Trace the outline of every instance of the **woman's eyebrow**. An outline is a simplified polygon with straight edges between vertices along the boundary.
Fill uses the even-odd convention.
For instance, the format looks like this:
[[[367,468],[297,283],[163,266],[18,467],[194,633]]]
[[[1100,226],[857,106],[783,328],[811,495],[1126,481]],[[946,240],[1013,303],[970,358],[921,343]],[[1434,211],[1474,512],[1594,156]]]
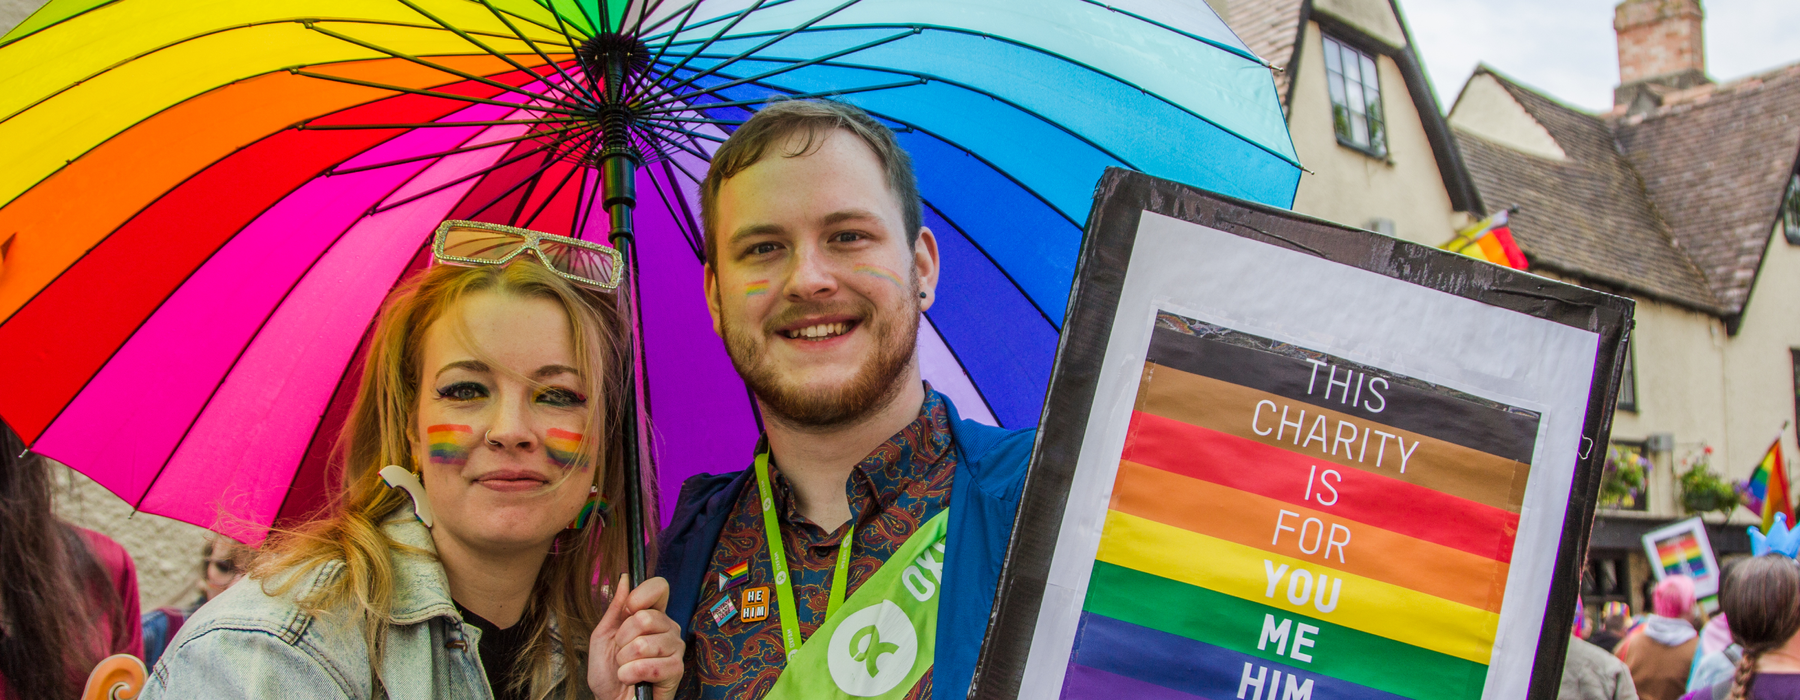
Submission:
[[[440,377],[445,373],[452,370],[459,369],[466,370],[475,373],[488,373],[492,370],[487,364],[478,360],[463,360],[447,364],[438,371],[436,376]]]
[[[533,373],[532,378],[537,379],[543,379],[564,374],[581,375],[580,371],[570,366],[553,364],[541,367]]]

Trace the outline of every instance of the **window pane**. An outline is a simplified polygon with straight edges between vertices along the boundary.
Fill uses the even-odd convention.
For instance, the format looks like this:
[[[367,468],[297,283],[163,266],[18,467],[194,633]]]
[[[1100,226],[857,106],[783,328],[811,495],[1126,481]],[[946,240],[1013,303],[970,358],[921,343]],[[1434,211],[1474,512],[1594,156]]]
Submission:
[[[1365,146],[1369,145],[1367,126],[1366,120],[1364,116],[1353,112],[1350,116],[1351,126],[1350,140],[1357,145]]]
[[[1375,88],[1378,83],[1375,65],[1371,57],[1359,54],[1361,69],[1362,83],[1371,88]]]
[[[1356,52],[1348,47],[1342,47],[1343,55],[1344,72],[1347,79],[1352,82],[1360,83],[1361,79],[1361,74]]]
[[[1340,106],[1345,105],[1346,101],[1344,79],[1341,75],[1328,74],[1327,78],[1330,100],[1333,105]]]
[[[1791,178],[1782,208],[1782,216],[1785,236],[1790,243],[1800,244],[1800,174],[1796,174]]]
[[[1352,112],[1362,114],[1366,114],[1363,91],[1359,88],[1348,89],[1347,99],[1347,103]]]
[[[1339,44],[1335,41],[1329,38],[1325,38],[1323,45],[1325,62],[1328,71],[1337,72],[1341,72],[1342,70],[1339,54]]]

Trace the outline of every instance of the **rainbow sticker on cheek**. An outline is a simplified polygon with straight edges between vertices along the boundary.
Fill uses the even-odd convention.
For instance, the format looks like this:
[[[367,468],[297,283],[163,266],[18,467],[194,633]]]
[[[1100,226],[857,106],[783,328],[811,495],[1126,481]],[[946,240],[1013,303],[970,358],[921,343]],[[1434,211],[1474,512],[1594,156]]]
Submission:
[[[558,465],[566,469],[585,466],[584,457],[581,452],[582,434],[558,429],[552,428],[547,430],[544,442],[548,457]]]
[[[748,297],[765,294],[770,291],[770,285],[769,281],[765,279],[752,282],[745,287],[745,296]]]
[[[870,264],[860,263],[853,266],[853,271],[883,279],[898,287],[903,289],[907,286],[896,273],[886,268]]]
[[[450,424],[432,425],[426,428],[430,462],[458,467],[466,464],[471,450],[468,443],[473,436],[472,430],[468,425]]]

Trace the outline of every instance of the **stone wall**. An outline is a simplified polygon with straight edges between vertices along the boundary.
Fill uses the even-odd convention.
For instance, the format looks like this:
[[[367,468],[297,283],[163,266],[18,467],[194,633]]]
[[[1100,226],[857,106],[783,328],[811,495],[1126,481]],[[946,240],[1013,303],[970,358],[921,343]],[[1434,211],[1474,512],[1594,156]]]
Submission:
[[[139,579],[140,603],[144,610],[189,601],[197,593],[202,549],[208,531],[195,526],[147,513],[134,513],[132,506],[86,477],[62,465],[53,463],[52,479],[56,513],[70,523],[105,534],[126,548],[136,564]]]

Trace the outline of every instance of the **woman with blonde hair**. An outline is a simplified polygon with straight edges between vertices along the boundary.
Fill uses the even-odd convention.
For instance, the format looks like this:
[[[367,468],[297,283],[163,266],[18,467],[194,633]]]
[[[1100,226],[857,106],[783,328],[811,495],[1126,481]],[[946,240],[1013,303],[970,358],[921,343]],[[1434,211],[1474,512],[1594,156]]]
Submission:
[[[471,222],[446,222],[433,241],[437,263],[391,293],[373,330],[359,391],[338,446],[345,490],[327,518],[272,539],[255,561],[248,580],[199,610],[172,643],[142,694],[147,700],[236,697],[277,698],[628,698],[634,683],[654,683],[655,698],[669,698],[680,678],[683,647],[677,627],[664,613],[669,588],[660,578],[625,591],[626,530],[608,524],[605,504],[623,501],[622,437],[632,417],[619,415],[628,353],[620,312],[609,290],[617,286],[618,256],[584,241]]]

